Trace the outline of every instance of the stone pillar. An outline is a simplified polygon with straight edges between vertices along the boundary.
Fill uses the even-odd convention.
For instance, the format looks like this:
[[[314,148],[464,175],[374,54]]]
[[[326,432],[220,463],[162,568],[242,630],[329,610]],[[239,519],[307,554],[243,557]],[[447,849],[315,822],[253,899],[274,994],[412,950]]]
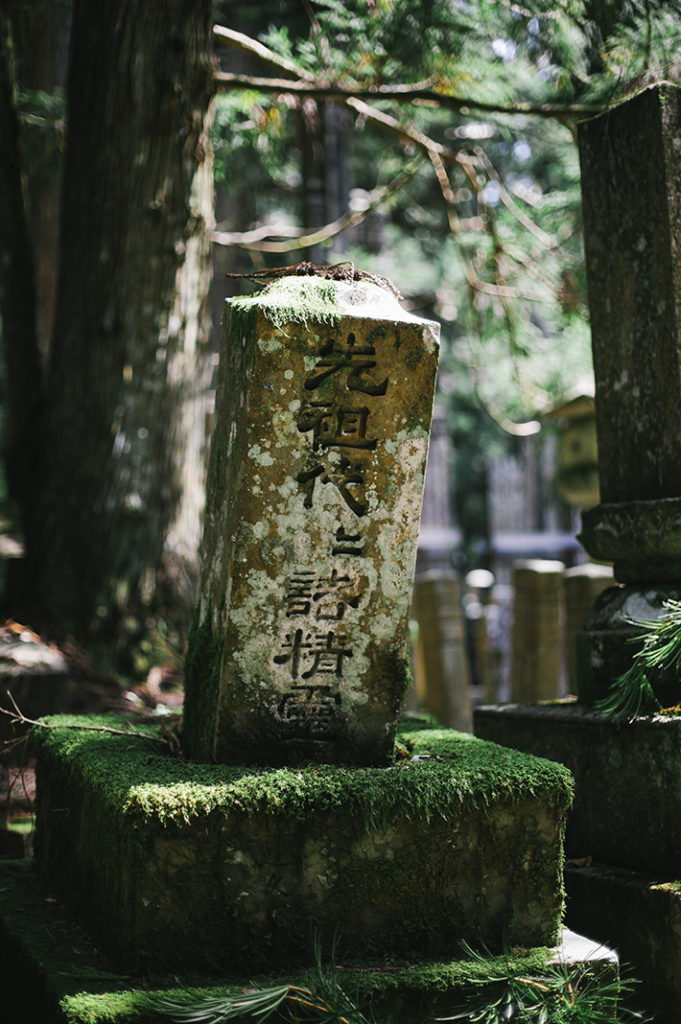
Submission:
[[[576,694],[579,689],[576,648],[578,635],[583,628],[595,600],[601,592],[613,584],[613,575],[611,566],[592,563],[585,563],[566,570],[564,576],[565,604],[565,655],[568,690],[569,694]]]
[[[631,663],[633,629],[628,617],[649,618],[660,615],[665,598],[681,596],[681,168],[679,141],[681,137],[681,93],[677,87],[667,85],[650,88],[615,109],[579,127],[586,256],[594,359],[601,504],[583,514],[581,541],[595,560],[613,562],[615,579],[626,586],[603,593],[585,627],[580,697],[589,702],[605,694],[617,672]]]
[[[511,682],[511,700],[515,703],[532,703],[542,700],[550,700],[559,697],[562,671],[563,599],[563,576],[565,567],[559,560],[516,560],[513,567],[513,585],[514,589]]]
[[[437,326],[405,313],[390,290],[370,281],[293,275],[274,282],[258,295],[232,301],[227,314],[219,375],[202,550],[201,596],[196,623],[189,641],[186,675],[185,742],[191,757],[229,763],[296,764],[312,761],[364,765],[386,765],[392,756],[396,721],[408,678],[408,618],[438,353]]]
[[[422,679],[417,682],[417,690],[427,710],[437,718],[442,725],[467,732],[472,732],[472,710],[469,673],[465,645],[463,613],[459,580],[452,574],[447,575],[434,571],[419,577],[414,584],[413,612],[418,623],[417,654],[415,661],[418,671],[422,672]]]

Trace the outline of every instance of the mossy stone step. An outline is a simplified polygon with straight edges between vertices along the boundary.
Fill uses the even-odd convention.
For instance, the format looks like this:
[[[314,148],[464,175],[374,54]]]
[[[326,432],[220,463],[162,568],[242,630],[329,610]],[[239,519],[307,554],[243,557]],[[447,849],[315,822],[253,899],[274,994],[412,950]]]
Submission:
[[[399,739],[405,755],[389,768],[351,768],[319,765],[294,769],[196,765],[171,757],[153,742],[161,728],[148,727],[150,740],[69,728],[94,722],[60,717],[35,734],[39,802],[35,851],[39,870],[121,966],[168,970],[256,970],[311,962],[313,935],[328,945],[336,932],[355,956],[415,954],[444,960],[454,956],[462,940],[485,943],[493,953],[506,944],[526,947],[554,945],[559,932],[563,910],[562,836],[573,784],[566,768],[449,730],[404,731]]]
[[[142,977],[120,973],[100,954],[62,906],[45,890],[28,861],[0,864],[0,945],[3,950],[0,978],[4,993],[16,992],[22,1007],[22,1020],[53,1024],[154,1024],[170,1019],[157,1006],[158,999],[178,1001],[281,984],[304,984],[316,991],[316,975],[294,972],[277,976],[235,975],[182,975],[171,978],[161,974]],[[512,977],[526,978],[529,986],[557,965],[567,972],[576,986],[617,985],[618,963],[615,953],[564,931],[558,948],[515,949],[498,956],[461,957],[445,962],[400,964],[394,961],[342,965],[339,977],[345,991],[355,997],[358,1007],[375,1021],[389,1019],[400,1024],[412,1024],[450,1014],[471,996],[490,999],[498,995],[499,978]]]

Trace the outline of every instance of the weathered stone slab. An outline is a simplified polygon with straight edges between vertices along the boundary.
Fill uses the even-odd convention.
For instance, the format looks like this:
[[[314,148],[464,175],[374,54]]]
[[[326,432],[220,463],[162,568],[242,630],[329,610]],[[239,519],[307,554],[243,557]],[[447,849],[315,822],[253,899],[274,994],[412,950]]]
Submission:
[[[298,769],[191,764],[157,753],[151,743],[130,737],[55,728],[36,735],[39,806],[35,853],[40,872],[120,963],[164,970],[254,970],[313,961],[312,937],[319,935],[326,949],[339,931],[342,950],[355,957],[399,955],[447,958],[457,956],[462,938],[498,951],[507,946],[551,945],[557,939],[562,913],[562,830],[571,795],[571,777],[564,767],[498,747],[449,730],[428,730],[399,734],[407,755],[388,769],[313,765]]]
[[[191,757],[231,763],[295,764],[310,761],[385,765],[391,756],[397,715],[406,686],[408,616],[438,351],[437,326],[404,312],[391,292],[370,282],[335,281],[317,277],[286,277],[254,297],[232,301],[227,316],[217,393],[216,424],[212,446],[202,555],[203,573],[197,626],[190,638],[186,678],[185,745]]]
[[[566,835],[566,855],[573,858],[592,857],[599,861],[625,868],[678,875],[681,855],[681,719],[662,717],[639,719],[629,725],[587,711],[576,702],[523,707],[512,705],[474,709],[474,727],[477,737],[560,762],[569,768],[575,780],[575,802],[569,814]]]
[[[594,864],[588,867],[566,867],[567,917],[569,925],[598,941],[615,946],[622,960],[628,964],[637,982],[631,1002],[645,1012],[645,1020],[652,1019],[657,1024],[678,1024],[681,1001],[681,973],[679,969],[679,951],[681,947],[681,882],[678,878],[666,879],[658,874],[633,872],[607,866]]]

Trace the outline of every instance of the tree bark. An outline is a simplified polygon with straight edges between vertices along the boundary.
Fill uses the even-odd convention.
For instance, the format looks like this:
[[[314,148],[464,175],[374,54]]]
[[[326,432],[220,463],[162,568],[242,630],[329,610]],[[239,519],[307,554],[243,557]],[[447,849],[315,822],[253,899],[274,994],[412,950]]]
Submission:
[[[123,646],[161,613],[168,586],[180,613],[194,602],[187,590],[198,542],[204,424],[201,396],[207,355],[212,169],[207,135],[213,79],[210,55],[212,0],[125,0],[103,5],[77,0],[74,6],[68,85],[68,139],[62,190],[60,265],[54,334],[47,381],[48,403],[40,487],[27,524],[27,585],[38,624],[57,635],[72,632],[78,640],[107,644],[117,635]]]
[[[2,316],[2,336],[7,388],[5,432],[5,462],[8,492],[22,518],[33,498],[33,486],[40,445],[40,430],[42,403],[41,370],[38,346],[33,256],[30,241],[22,185],[18,119],[15,101],[16,86],[14,62],[14,45],[9,17],[4,11],[0,16],[0,254],[0,309]]]

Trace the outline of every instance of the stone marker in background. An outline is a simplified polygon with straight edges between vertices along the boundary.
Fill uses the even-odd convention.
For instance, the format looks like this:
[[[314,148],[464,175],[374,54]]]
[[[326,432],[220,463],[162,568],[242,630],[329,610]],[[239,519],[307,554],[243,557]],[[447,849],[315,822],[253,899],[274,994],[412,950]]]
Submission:
[[[562,667],[563,576],[565,567],[561,561],[533,559],[515,561],[513,568],[513,584],[514,590],[511,683],[511,701],[519,703],[529,703],[541,700],[551,700],[559,696]]]
[[[333,280],[319,276],[286,276],[256,295],[231,302],[226,322],[218,385],[204,528],[200,606],[188,647],[184,744],[191,757],[229,763],[296,764],[311,761],[365,765],[386,765],[392,754],[396,721],[406,686],[408,618],[438,352],[438,327],[404,312],[390,289],[368,280]]]
[[[577,638],[581,631],[597,596],[604,590],[615,583],[611,566],[587,562],[567,569],[564,576],[565,610],[565,652],[568,690],[569,694],[576,694],[579,689],[577,662]]]
[[[470,690],[470,676],[465,645],[464,622],[459,580],[453,573],[447,574],[434,570],[419,577],[414,584],[412,613],[418,624],[416,667],[421,676],[416,689],[426,709],[434,715],[442,725],[466,732],[472,732],[472,706]]]

